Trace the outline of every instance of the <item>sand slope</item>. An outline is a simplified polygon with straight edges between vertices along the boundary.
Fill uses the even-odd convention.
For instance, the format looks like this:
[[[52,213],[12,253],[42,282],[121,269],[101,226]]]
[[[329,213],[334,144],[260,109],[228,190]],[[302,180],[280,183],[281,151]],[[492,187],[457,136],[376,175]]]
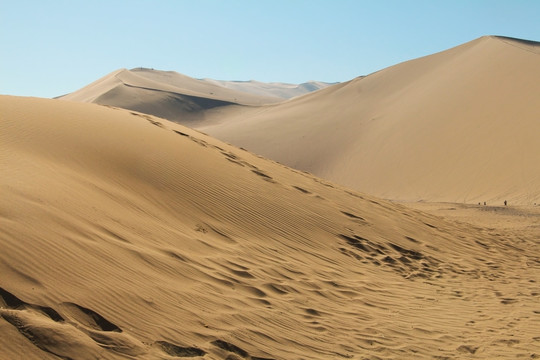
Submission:
[[[156,115],[176,121],[192,121],[204,117],[204,110],[231,105],[259,105],[267,103],[274,103],[284,100],[276,97],[261,96],[226,88],[206,81],[199,80],[174,72],[167,72],[141,68],[137,68],[132,70],[122,69],[115,71],[87,86],[72,93],[59,97],[64,100],[96,103],[103,105],[109,105]]]
[[[280,83],[278,82],[266,83],[253,80],[247,81],[228,81],[208,79],[203,79],[204,81],[222,86],[227,88],[262,96],[273,97],[278,97],[284,99],[289,99],[322,89],[334,84],[318,81],[310,81],[299,84]]]
[[[0,332],[0,359],[172,359],[186,357],[205,359],[245,359],[484,358],[530,358],[540,355],[540,267],[538,236],[454,223],[394,204],[347,190],[225,144],[190,129],[147,115],[92,104],[1,96],[0,101]]]
[[[72,93],[59,97],[59,99],[108,105],[142,112],[154,115],[178,122],[193,122],[197,120],[204,120],[204,114],[207,109],[226,107],[232,105],[260,105],[280,102],[286,99],[320,89],[330,84],[320,82],[310,82],[298,85],[278,83],[265,83],[253,81],[243,82],[222,81],[209,79],[196,79],[171,71],[164,71],[142,68],[129,69],[121,69],[113,72],[87,86]]]
[[[204,132],[283,163],[364,192],[391,199],[465,202],[474,203],[486,201],[491,204],[501,204],[505,199],[514,204],[540,203],[540,104],[540,70],[539,43],[500,37],[487,36],[443,52],[399,64],[364,77],[330,87],[278,105],[226,112],[217,112],[211,123],[198,127]]]

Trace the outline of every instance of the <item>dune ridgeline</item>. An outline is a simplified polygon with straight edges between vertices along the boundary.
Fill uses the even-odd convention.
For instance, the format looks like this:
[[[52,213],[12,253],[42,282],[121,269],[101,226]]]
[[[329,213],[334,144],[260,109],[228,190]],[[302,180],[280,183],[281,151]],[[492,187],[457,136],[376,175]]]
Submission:
[[[326,87],[332,84],[321,82],[311,81],[303,84],[267,83],[255,81],[224,81],[209,79],[197,79],[172,71],[162,71],[144,68],[135,68],[130,70],[124,69],[119,69],[72,93],[57,98],[72,101],[87,102],[118,107],[154,115],[184,124],[193,125],[204,120],[206,111],[233,107],[245,107],[276,103]]]
[[[5,359],[319,359],[385,359],[532,358],[540,356],[540,264],[538,239],[533,232],[519,237],[510,232],[453,222],[351,190],[263,158],[173,122],[135,111],[67,101],[1,96],[0,101],[1,196],[0,211],[0,358]],[[318,133],[317,124],[326,123],[328,143],[334,135],[356,144],[340,127],[328,129],[330,121],[353,125],[352,114],[363,93],[373,93],[373,79],[398,70],[400,66],[253,114],[254,123],[264,124],[266,111],[297,111],[299,125],[292,125],[291,134],[301,128]],[[397,92],[388,113],[375,112],[358,119],[359,129],[370,126],[382,131],[385,120],[406,131],[392,115],[404,110],[404,117],[429,119],[414,106],[401,103]],[[300,116],[303,102],[311,102],[311,96],[351,102],[332,118]],[[465,46],[452,61],[460,63],[477,47],[510,47],[522,57],[522,68],[534,54],[497,39],[486,38]],[[424,66],[406,63],[419,88],[406,92],[418,95],[425,75],[413,71],[437,62],[428,57]],[[420,141],[417,135],[399,145],[398,140],[384,142],[393,150],[411,156],[406,144]],[[422,160],[427,169],[444,144],[435,143]],[[490,117],[494,129],[503,125],[505,117],[494,111]],[[322,157],[314,144],[298,147],[301,156],[310,149]],[[278,138],[288,135],[286,124],[275,126]],[[448,106],[445,111],[462,116],[465,110]],[[435,88],[423,93],[428,99],[443,89]],[[257,132],[246,120],[244,133]],[[435,114],[435,105],[421,110],[426,114]],[[326,160],[346,150],[332,150]],[[513,119],[529,117],[525,109]],[[359,151],[346,147],[350,158]],[[520,132],[518,125],[505,139]],[[493,73],[480,75],[488,82]],[[522,108],[527,109],[527,99],[521,99]],[[529,136],[519,142],[526,148]],[[484,147],[481,136],[475,142]],[[330,146],[321,139],[321,148]]]
[[[149,71],[123,71],[64,97],[70,100],[89,101],[136,110],[166,118],[200,130],[212,136],[297,169],[308,172],[356,190],[389,199],[413,202],[417,201],[502,204],[506,199],[510,204],[529,205],[540,202],[540,106],[540,43],[498,36],[486,36],[445,51],[399,64],[351,81],[327,87],[287,101],[277,99],[276,93],[255,93],[244,88],[225,88],[216,82],[195,80],[176,73]],[[171,84],[184,89],[184,94],[199,95],[188,99],[174,94]],[[144,86],[164,90],[160,92],[140,89]],[[114,79],[114,90],[101,84],[110,83]]]
[[[486,36],[443,52],[399,64],[364,77],[340,84],[279,104],[220,114],[197,128],[213,136],[285,164],[363,192],[389,199],[408,201],[435,201],[500,204],[506,200],[513,204],[531,205],[540,202],[540,115],[540,43],[500,37]]]

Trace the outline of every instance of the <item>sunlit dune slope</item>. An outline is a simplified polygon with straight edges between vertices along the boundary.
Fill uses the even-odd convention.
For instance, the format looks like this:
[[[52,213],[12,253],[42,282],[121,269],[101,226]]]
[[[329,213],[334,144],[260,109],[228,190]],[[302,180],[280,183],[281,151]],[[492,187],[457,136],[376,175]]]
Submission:
[[[318,81],[309,81],[304,83],[298,84],[281,83],[277,82],[267,83],[253,80],[247,81],[228,81],[208,79],[204,79],[204,81],[222,86],[227,88],[263,96],[267,96],[276,97],[284,99],[288,99],[299,96],[325,88],[336,83],[329,83]]]
[[[179,125],[152,116],[92,104],[4,96],[0,98],[0,346],[1,359],[176,359],[186,357],[205,359],[262,359],[467,358],[529,358],[540,355],[540,308],[539,303],[540,263],[537,238],[457,224],[351,191],[256,156]]]
[[[399,64],[347,83],[339,84],[285,103],[253,109],[237,108],[227,112],[217,112],[210,122],[197,127],[211,135],[283,163],[364,192],[386,198],[413,201],[420,200],[499,204],[506,200],[513,204],[527,204],[540,203],[540,76],[540,43],[502,37],[486,36],[443,52]]]

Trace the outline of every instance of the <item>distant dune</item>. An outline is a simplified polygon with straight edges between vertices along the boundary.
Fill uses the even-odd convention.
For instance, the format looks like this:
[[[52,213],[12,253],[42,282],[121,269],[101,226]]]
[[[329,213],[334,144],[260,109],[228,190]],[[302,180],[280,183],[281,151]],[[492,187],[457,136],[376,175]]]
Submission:
[[[252,80],[250,81],[224,81],[220,80],[204,79],[204,81],[222,86],[231,89],[267,97],[277,97],[283,99],[288,99],[299,96],[328,87],[334,84],[318,81],[310,81],[302,84],[272,83],[266,83]]]
[[[526,232],[480,227],[446,220],[350,190],[259,157],[172,122],[137,112],[69,101],[0,96],[0,359],[177,359],[182,358],[244,360],[280,359],[449,358],[535,358],[540,354],[539,305],[540,262],[538,237],[530,226]],[[329,91],[328,97],[345,90],[344,98],[353,97],[346,87],[363,88],[354,82]],[[494,39],[481,39],[489,49]],[[505,209],[488,208],[505,215]],[[520,70],[528,64],[525,56]]]
[[[136,68],[131,70],[121,69],[113,72],[87,86],[72,93],[58,97],[65,100],[94,103],[124,108],[154,115],[178,122],[187,122],[204,119],[205,110],[233,105],[260,105],[280,102],[330,85],[322,82],[310,82],[298,85],[279,83],[265,83],[253,81],[243,82],[223,81],[207,79],[196,79],[171,71],[161,71],[143,68]]]
[[[287,102],[256,108],[232,108],[206,115],[207,122],[196,126],[201,131],[292,167],[309,172],[357,190],[385,198],[412,201],[484,202],[502,204],[505,199],[514,205],[540,203],[540,43],[503,37],[486,36],[446,51],[396,65],[362,78],[357,78]]]

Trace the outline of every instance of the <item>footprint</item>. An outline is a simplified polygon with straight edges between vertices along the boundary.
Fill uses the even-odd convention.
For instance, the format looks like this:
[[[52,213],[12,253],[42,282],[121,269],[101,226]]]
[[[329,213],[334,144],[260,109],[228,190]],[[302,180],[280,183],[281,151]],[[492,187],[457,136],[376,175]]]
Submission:
[[[187,134],[176,130],[173,130],[174,132],[182,136],[189,137],[191,136]]]
[[[502,340],[498,340],[497,343],[506,344],[508,346],[512,346],[516,345],[520,343],[520,340],[514,339],[500,339]]]
[[[350,191],[346,191],[346,193],[352,196],[362,199],[364,199],[363,197],[358,194],[355,193]]]
[[[273,178],[262,171],[258,169],[256,170],[250,170],[254,173],[261,177],[265,180],[270,182],[274,182]]]
[[[244,163],[233,159],[228,157],[226,157],[227,160],[233,163],[242,167],[245,167]]]
[[[194,347],[184,347],[173,344],[166,341],[156,341],[155,344],[161,348],[164,352],[171,356],[180,357],[192,357],[203,356],[207,354],[204,350]]]
[[[341,211],[343,214],[349,217],[354,219],[358,219],[364,221],[365,221],[365,219],[361,217],[351,213],[343,211]]]
[[[163,124],[157,121],[153,120],[154,119],[150,116],[145,114],[134,112],[130,112],[132,115],[144,118],[145,119],[153,125],[157,126],[161,128],[163,127]]]
[[[251,279],[255,278],[252,274],[247,271],[243,270],[239,270],[231,269],[229,268],[228,270],[234,274],[240,277],[244,278]]]
[[[415,260],[420,260],[424,258],[423,254],[417,251],[413,250],[405,249],[397,245],[392,243],[388,243],[392,248],[400,253],[404,256],[411,258]]]
[[[311,194],[311,192],[305,189],[298,186],[294,186],[292,187],[298,190],[303,193],[307,194]]]
[[[147,353],[146,346],[140,341],[127,334],[122,333],[121,329],[96,312],[92,310],[73,303],[63,303],[61,306],[66,319],[53,308],[27,303],[4,289],[0,288],[0,316],[11,324],[37,347],[44,351],[65,359],[102,359],[105,351],[111,351],[130,356],[136,356]]]
[[[152,119],[147,119],[151,124],[161,128],[163,128],[163,124],[157,121],[151,120]]]
[[[475,354],[479,347],[475,347],[467,345],[462,345],[455,349],[459,352],[466,353]]]
[[[231,343],[218,339],[214,341],[213,340],[212,344],[224,350],[238,355],[245,358],[249,356],[248,352]]]
[[[251,295],[256,297],[258,298],[262,298],[267,297],[267,294],[263,291],[256,287],[248,285],[240,285],[239,288]]]
[[[182,262],[188,262],[188,259],[174,250],[162,250],[162,253],[174,259],[178,260]]]
[[[66,323],[63,317],[52,308],[28,303],[20,299],[13,294],[0,287],[0,316],[13,326],[24,336],[40,349],[44,351],[65,359],[98,359],[102,351],[101,347],[97,344],[85,333],[70,324]]]
[[[208,147],[208,143],[206,141],[199,139],[198,139],[194,137],[189,137],[191,140],[200,145],[204,147]]]
[[[70,324],[73,328],[84,333],[94,341],[100,347],[114,352],[131,356],[137,356],[147,352],[146,346],[139,340],[123,332],[121,328],[114,324],[98,313],[90,309],[74,303],[66,302],[61,304],[62,312],[69,318]]]
[[[285,286],[279,284],[273,283],[268,283],[264,285],[264,288],[278,295],[284,295],[289,293],[290,292],[288,288]]]
[[[233,153],[232,152],[228,152],[222,151],[221,153],[227,157],[228,158],[234,160],[238,159],[238,157]]]
[[[252,356],[246,351],[235,345],[219,339],[213,341],[212,344],[228,352],[232,353],[241,357],[253,360],[276,360],[272,358],[253,356]],[[237,356],[232,357],[230,356],[226,358],[229,359],[235,359],[236,357]]]
[[[24,310],[0,309],[0,315],[13,326],[24,336],[40,349],[44,351],[64,359],[71,359],[92,360],[101,358],[102,348],[97,344],[87,335],[78,329],[70,325],[63,322],[56,322],[48,317],[44,316]]]
[[[475,243],[476,243],[484,248],[488,250],[490,249],[490,246],[481,242],[482,241],[476,240],[475,239]]]
[[[72,317],[78,322],[89,328],[100,331],[112,332],[116,332],[121,333],[122,331],[118,326],[109,321],[99,314],[97,312],[74,303],[63,303],[64,308],[69,312]]]
[[[317,317],[321,316],[320,312],[316,310],[311,308],[306,308],[308,309],[304,309],[306,313],[308,313],[310,315],[315,316],[319,316]]]
[[[210,145],[212,148],[222,151],[222,152],[225,151],[223,148],[214,144]]]
[[[390,256],[386,256],[381,260],[384,262],[388,264],[392,264],[390,265],[396,264],[396,260]]]
[[[437,229],[437,227],[431,224],[427,223],[424,222],[425,225],[431,228],[436,229]]]
[[[17,297],[13,294],[2,288],[0,288],[0,305],[3,303],[9,309],[19,310],[30,309],[36,310],[50,318],[52,320],[58,322],[64,321],[64,318],[57,312],[53,309],[49,307],[32,304],[23,301]]]
[[[6,290],[2,288],[0,288],[0,299],[5,307],[12,309],[17,309],[21,308],[25,305],[27,305],[27,303],[18,298],[14,295]]]
[[[406,239],[414,243],[419,243],[421,242],[411,237],[407,236],[405,236]]]
[[[374,243],[365,238],[357,235],[353,235],[353,237],[346,235],[341,234],[340,237],[345,240],[350,245],[361,251],[375,255],[378,254],[384,254],[385,247]]]

